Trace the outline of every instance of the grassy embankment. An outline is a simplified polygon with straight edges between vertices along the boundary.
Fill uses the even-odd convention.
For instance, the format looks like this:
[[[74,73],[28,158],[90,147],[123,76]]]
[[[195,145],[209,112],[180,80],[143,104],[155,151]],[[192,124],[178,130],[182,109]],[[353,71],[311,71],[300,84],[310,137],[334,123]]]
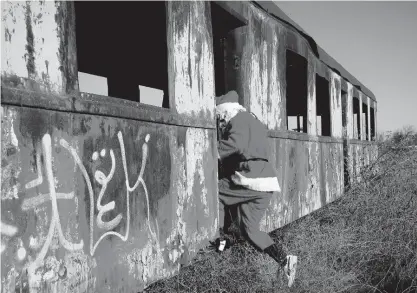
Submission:
[[[287,288],[284,277],[277,277],[277,266],[269,257],[258,252],[245,242],[239,243],[220,255],[209,249],[200,252],[190,266],[182,268],[177,276],[153,284],[144,292],[269,292],[356,293],[369,292],[406,293],[417,292],[417,148],[408,146],[416,144],[417,136],[415,132],[401,133],[379,143],[379,155],[377,161],[362,171],[361,181],[353,184],[343,197],[314,213],[271,233],[274,238],[283,242],[290,252],[298,255],[300,260],[296,282],[291,289]]]

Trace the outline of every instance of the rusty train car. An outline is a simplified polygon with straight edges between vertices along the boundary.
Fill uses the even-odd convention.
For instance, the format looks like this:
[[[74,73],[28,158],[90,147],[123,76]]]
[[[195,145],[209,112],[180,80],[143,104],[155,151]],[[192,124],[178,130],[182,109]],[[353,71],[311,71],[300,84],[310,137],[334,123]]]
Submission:
[[[271,2],[185,2],[70,2],[18,2],[6,1],[2,3],[1,142],[1,276],[2,292],[138,292],[156,280],[172,276],[218,233],[218,219],[215,96],[235,89],[239,94],[241,103],[268,126],[272,157],[283,192],[275,194],[261,224],[265,232],[277,229],[323,206],[341,196],[346,185],[357,178],[361,167],[369,163],[376,154],[375,142],[377,105],[373,94],[317,45],[313,39]]]

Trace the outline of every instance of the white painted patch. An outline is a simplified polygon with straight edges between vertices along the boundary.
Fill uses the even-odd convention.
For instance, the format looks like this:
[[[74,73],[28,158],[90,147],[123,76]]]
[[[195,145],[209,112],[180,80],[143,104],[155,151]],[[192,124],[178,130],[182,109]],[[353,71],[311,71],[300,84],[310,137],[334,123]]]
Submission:
[[[1,222],[1,234],[3,234],[10,237],[14,236],[17,232],[18,231],[17,228],[11,225]]]
[[[1,231],[0,231],[2,235],[5,235],[9,237],[13,237],[18,231],[17,227],[4,223],[1,220]],[[7,245],[3,243],[3,240],[1,243],[1,249],[0,253],[2,253],[7,249]]]
[[[162,107],[163,103],[164,95],[164,91],[159,89],[139,85],[139,90],[140,94],[139,99],[140,103],[151,105],[159,107]]]
[[[90,93],[93,94],[105,96],[108,96],[108,82],[106,77],[91,74],[78,71],[78,76],[79,88],[80,92]]]
[[[29,238],[29,247],[33,249],[36,249],[38,247],[39,243],[37,238],[32,236],[32,234]]]
[[[18,259],[21,261],[26,257],[26,249],[24,247],[20,247],[17,252]]]

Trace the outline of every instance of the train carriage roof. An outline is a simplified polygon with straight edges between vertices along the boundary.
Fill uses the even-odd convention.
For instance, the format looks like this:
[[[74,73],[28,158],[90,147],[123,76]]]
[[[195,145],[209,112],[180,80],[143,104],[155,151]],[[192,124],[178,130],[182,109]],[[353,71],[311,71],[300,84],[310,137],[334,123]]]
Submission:
[[[254,4],[281,22],[285,23],[292,27],[300,33],[308,42],[312,50],[316,57],[324,63],[330,68],[352,84],[358,88],[367,96],[376,102],[376,99],[374,95],[371,91],[352,75],[341,65],[321,48],[317,44],[312,37],[307,34],[302,28],[285,14],[274,2],[270,1],[252,1]]]

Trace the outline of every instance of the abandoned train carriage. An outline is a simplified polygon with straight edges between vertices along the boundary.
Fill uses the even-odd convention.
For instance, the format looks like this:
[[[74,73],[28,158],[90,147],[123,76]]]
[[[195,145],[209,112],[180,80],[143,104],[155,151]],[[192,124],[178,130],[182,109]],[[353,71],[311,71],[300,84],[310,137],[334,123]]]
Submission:
[[[2,292],[137,292],[156,280],[173,275],[216,235],[218,228],[217,174],[215,96],[232,89],[238,92],[242,103],[269,127],[272,156],[283,192],[275,194],[262,222],[263,229],[271,231],[307,214],[332,201],[343,193],[344,185],[358,176],[358,170],[375,156],[376,100],[372,93],[322,50],[314,41],[271,2],[37,2],[2,2],[2,113],[1,238]]]

